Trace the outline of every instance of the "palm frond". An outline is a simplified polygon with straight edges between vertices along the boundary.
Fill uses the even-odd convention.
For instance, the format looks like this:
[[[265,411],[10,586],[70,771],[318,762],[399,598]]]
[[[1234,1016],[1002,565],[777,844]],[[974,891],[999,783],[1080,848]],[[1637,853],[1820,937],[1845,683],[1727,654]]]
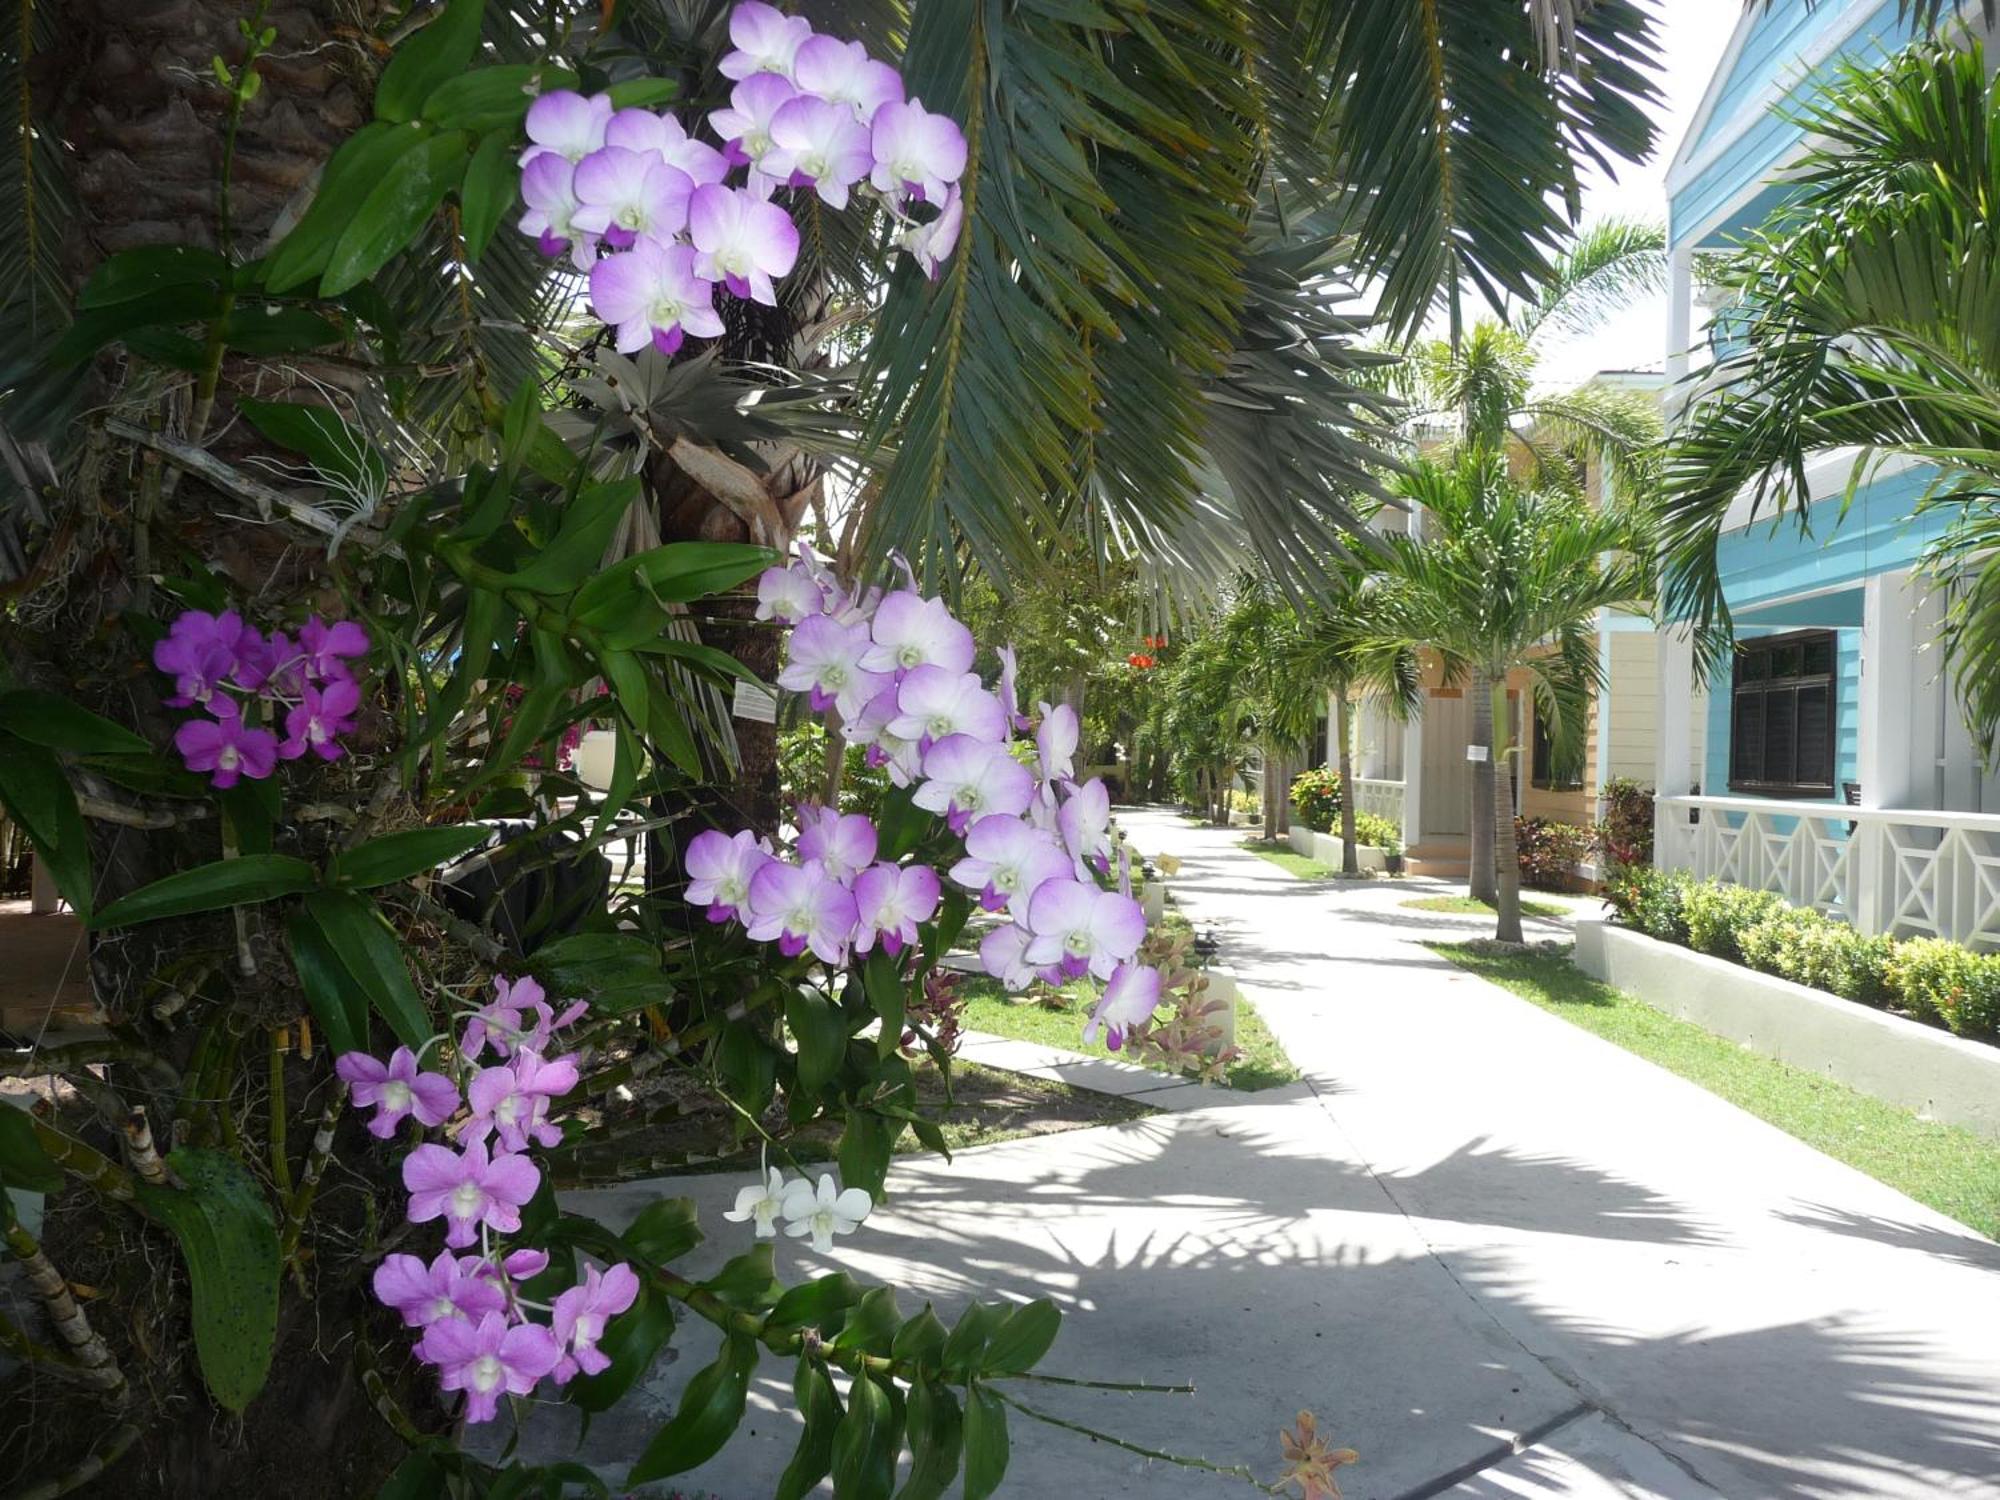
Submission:
[[[1640,297],[1664,293],[1669,283],[1664,226],[1656,221],[1612,217],[1587,225],[1554,261],[1537,297],[1516,310],[1509,323],[1529,340],[1545,334],[1562,338],[1588,332]]]

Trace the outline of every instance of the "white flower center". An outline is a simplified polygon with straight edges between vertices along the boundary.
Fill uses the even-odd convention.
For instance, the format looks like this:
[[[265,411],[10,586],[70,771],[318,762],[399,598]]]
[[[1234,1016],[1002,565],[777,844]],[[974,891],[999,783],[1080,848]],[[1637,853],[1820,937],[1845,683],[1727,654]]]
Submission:
[[[758,160],[771,149],[772,143],[768,134],[761,130],[753,129],[743,135],[740,144],[745,153],[754,162]]]
[[[825,154],[811,154],[801,158],[798,164],[798,170],[808,176],[816,178],[827,176],[829,172],[829,164]]]
[[[477,1183],[465,1182],[453,1189],[451,1196],[451,1213],[454,1218],[469,1219],[476,1217],[484,1206],[485,1196],[483,1189]]]
[[[646,227],[647,217],[643,209],[637,204],[629,204],[620,208],[617,215],[618,223],[622,228],[636,232]]]
[[[1069,933],[1065,939],[1065,950],[1076,957],[1086,957],[1092,949],[1088,934],[1080,931]]]
[[[927,728],[933,739],[941,739],[950,735],[955,727],[953,721],[948,715],[940,713],[932,716],[928,721]]]
[[[406,1082],[392,1078],[383,1085],[381,1102],[384,1109],[391,1112],[408,1113],[412,1103],[412,1090]]]
[[[820,677],[822,688],[837,690],[847,685],[848,675],[845,666],[838,663],[830,663],[822,669]],[[736,274],[741,274],[741,264],[731,264],[724,262],[724,269]]]
[[[430,1314],[433,1320],[462,1315],[454,1301],[448,1296],[440,1296],[431,1303]]]
[[[718,882],[716,893],[717,904],[736,906],[741,906],[747,903],[747,885],[740,877],[732,876]]]
[[[218,754],[218,768],[226,770],[234,770],[241,764],[241,754],[235,746],[225,746]]]
[[[649,310],[649,321],[654,328],[666,328],[678,325],[682,320],[685,306],[681,300],[669,294],[661,293],[655,297]]]
[[[983,803],[983,797],[978,788],[969,785],[960,787],[952,800],[962,811],[971,812],[978,811]]]
[[[905,668],[912,668],[923,663],[924,659],[921,648],[912,642],[901,647],[897,654],[897,659],[900,665]]]
[[[996,891],[1011,893],[1017,889],[1019,881],[1019,872],[1012,868],[1003,867],[995,870],[992,877],[992,885]]]
[[[490,1393],[503,1383],[505,1376],[505,1369],[498,1357],[487,1353],[473,1362],[470,1379],[473,1388],[482,1394]]]
[[[526,1101],[520,1093],[514,1092],[504,1096],[495,1109],[494,1118],[501,1124],[511,1125],[518,1121],[524,1110]]]

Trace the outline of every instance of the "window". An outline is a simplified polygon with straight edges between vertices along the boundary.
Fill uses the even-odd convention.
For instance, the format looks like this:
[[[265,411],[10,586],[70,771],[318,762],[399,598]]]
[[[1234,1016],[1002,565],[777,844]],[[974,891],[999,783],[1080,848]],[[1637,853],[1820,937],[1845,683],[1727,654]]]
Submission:
[[[1834,791],[1837,637],[1833,631],[1804,632],[1743,642],[1738,646],[1733,672],[1729,775],[1730,789],[1767,795],[1831,796]]]
[[[1538,706],[1533,712],[1533,734],[1531,776],[1532,786],[1542,790],[1573,790],[1583,787],[1584,749],[1581,743],[1568,747],[1567,754],[1558,754],[1552,727]]]

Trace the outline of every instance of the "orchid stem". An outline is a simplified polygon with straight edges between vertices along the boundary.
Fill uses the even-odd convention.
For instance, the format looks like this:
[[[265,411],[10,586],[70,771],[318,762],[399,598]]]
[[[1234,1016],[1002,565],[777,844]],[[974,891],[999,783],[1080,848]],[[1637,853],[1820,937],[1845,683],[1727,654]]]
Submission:
[[[1274,1493],[1246,1465],[1218,1465],[1208,1460],[1149,1448],[1043,1411],[1025,1403],[992,1385],[981,1382],[998,1400],[1035,1420],[1107,1443],[1146,1458],[1239,1480],[1267,1493]]]

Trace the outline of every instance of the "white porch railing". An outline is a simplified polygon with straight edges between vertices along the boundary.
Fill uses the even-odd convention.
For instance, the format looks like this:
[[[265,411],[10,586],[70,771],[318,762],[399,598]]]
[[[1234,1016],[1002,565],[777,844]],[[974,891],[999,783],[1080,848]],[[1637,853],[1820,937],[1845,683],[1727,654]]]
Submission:
[[[1866,933],[1940,936],[1982,948],[2000,948],[2000,815],[1901,809],[1874,809],[1816,802],[1691,795],[1657,800],[1658,863],[1706,878],[1778,893],[1793,904],[1841,916]]]
[[[1356,795],[1355,807],[1357,812],[1365,812],[1388,819],[1399,831],[1403,830],[1405,782],[1400,780],[1373,779],[1356,777],[1353,782]]]

